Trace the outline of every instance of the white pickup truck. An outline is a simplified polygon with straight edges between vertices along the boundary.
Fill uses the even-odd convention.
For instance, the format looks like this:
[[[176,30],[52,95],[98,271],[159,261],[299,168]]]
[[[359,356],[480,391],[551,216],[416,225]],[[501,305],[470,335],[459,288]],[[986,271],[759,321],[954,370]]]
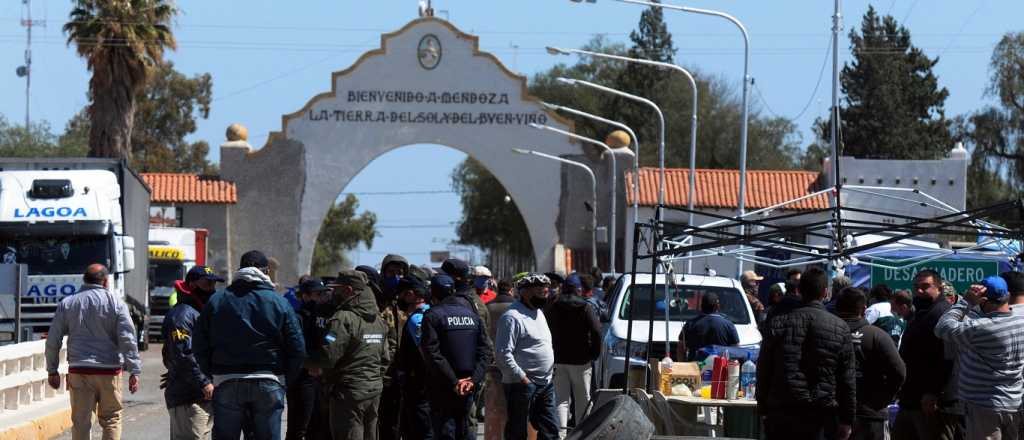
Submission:
[[[630,274],[621,276],[605,299],[609,306],[610,321],[606,323],[601,355],[597,361],[594,374],[599,388],[621,388],[625,383],[626,340],[631,309],[635,307],[629,351],[631,368],[648,369],[647,359],[660,359],[664,357],[666,341],[673,356],[679,335],[686,322],[700,313],[700,302],[704,294],[714,292],[720,297],[721,313],[736,325],[740,340],[740,347],[747,348],[759,347],[761,338],[752,309],[738,281],[728,278],[697,275],[674,275],[675,281],[666,286],[666,277],[663,273],[657,276],[652,296],[651,274],[638,274],[634,284]],[[664,297],[667,289],[669,297],[669,306],[667,322]],[[647,347],[649,331],[653,326],[652,345]],[[650,316],[653,301],[654,317]]]

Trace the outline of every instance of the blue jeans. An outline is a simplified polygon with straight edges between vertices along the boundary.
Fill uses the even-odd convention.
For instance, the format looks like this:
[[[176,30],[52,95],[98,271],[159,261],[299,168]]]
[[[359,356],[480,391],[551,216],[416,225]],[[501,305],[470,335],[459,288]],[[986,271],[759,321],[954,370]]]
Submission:
[[[216,387],[213,397],[213,409],[214,425],[212,435],[213,440],[238,440],[245,427],[248,440],[281,440],[281,418],[285,404],[285,390],[276,380],[260,380],[231,380]],[[250,431],[253,437],[248,437]]]
[[[519,383],[504,385],[507,402],[507,419],[505,427],[505,440],[527,440],[527,423],[531,423],[538,433],[537,440],[559,440],[559,428],[553,383],[549,383],[541,385],[531,383],[527,385]]]

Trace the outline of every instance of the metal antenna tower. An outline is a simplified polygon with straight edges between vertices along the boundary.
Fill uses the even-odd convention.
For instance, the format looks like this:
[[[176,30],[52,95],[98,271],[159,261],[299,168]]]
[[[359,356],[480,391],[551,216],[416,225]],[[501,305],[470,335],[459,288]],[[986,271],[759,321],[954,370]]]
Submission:
[[[27,33],[26,48],[24,54],[25,64],[16,69],[17,76],[26,78],[25,101],[25,125],[27,131],[30,123],[30,97],[32,65],[32,55],[31,51],[32,33],[32,28],[36,26],[45,26],[45,20],[32,20],[32,9],[31,0],[21,0],[25,6],[25,17],[21,21],[21,25],[26,27]]]

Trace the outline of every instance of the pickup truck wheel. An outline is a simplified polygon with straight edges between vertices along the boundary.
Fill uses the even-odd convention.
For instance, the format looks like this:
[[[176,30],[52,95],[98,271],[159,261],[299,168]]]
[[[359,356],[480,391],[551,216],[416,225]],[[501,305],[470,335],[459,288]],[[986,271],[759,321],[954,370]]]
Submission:
[[[649,440],[655,432],[655,428],[638,404],[631,397],[620,395],[593,411],[567,436],[566,440]]]

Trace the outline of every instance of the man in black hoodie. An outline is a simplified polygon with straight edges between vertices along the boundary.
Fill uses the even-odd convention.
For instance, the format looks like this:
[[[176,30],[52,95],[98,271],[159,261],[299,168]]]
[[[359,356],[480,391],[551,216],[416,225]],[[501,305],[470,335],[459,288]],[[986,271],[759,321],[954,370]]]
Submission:
[[[566,278],[561,289],[561,293],[554,302],[545,309],[548,326],[551,332],[555,363],[554,368],[554,381],[556,401],[560,425],[560,436],[564,439],[569,419],[569,409],[570,397],[574,402],[574,413],[577,427],[582,420],[590,400],[590,388],[592,373],[592,362],[600,355],[601,345],[600,325],[597,312],[581,295],[582,284],[578,275],[574,272]]]
[[[836,316],[826,311],[822,301],[828,295],[828,278],[823,270],[815,267],[807,270],[800,279],[799,287],[802,303],[796,307],[782,311],[767,320],[765,335],[757,365],[757,384],[756,395],[759,409],[764,416],[765,436],[768,440],[781,439],[819,439],[832,429],[833,422],[838,420],[838,425],[830,438],[844,440],[849,437],[856,414],[856,371],[853,347],[848,325]]]
[[[942,276],[933,270],[922,270],[916,274],[913,283],[913,302],[915,313],[901,339],[900,354],[907,367],[907,379],[899,394],[900,410],[892,429],[893,439],[898,440],[928,440],[941,438],[947,424],[956,422],[940,412],[944,402],[955,402],[957,396],[945,396],[944,392],[953,373],[953,360],[945,355],[945,344],[936,335],[934,331],[939,319],[951,306],[942,296]]]
[[[865,293],[858,288],[845,288],[839,294],[836,300],[836,310],[839,316],[849,324],[856,360],[858,397],[856,419],[851,438],[855,440],[883,440],[888,405],[894,400],[896,394],[906,377],[905,365],[890,335],[882,329],[869,324],[863,315],[867,307]]]

